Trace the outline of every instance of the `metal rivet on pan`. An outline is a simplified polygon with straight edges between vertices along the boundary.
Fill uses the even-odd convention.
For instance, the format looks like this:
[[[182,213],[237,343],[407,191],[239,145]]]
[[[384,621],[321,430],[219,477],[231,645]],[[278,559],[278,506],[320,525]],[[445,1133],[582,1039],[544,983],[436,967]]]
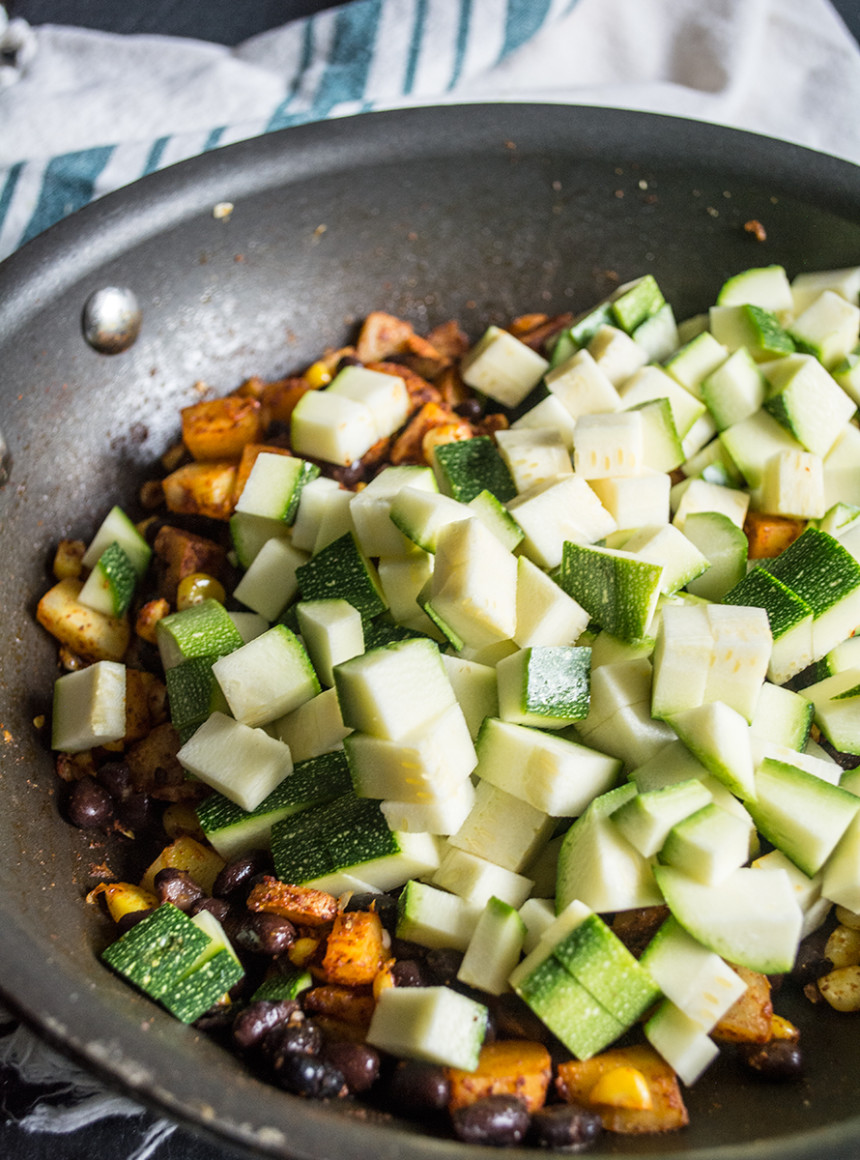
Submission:
[[[82,323],[84,336],[92,348],[104,354],[116,354],[127,350],[137,338],[140,330],[142,313],[135,295],[129,288],[105,287],[90,295],[83,308]]]

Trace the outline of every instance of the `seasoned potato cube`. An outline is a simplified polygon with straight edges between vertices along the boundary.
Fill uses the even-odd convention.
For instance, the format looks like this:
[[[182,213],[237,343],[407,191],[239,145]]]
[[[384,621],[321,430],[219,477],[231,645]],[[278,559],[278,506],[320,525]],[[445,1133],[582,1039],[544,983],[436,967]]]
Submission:
[[[773,1012],[770,983],[766,976],[742,966],[733,966],[733,970],[746,982],[747,988],[716,1025],[712,1033],[714,1039],[729,1042],[766,1043],[772,1036],[772,1022]]]
[[[45,593],[37,607],[36,615],[40,624],[59,641],[73,652],[90,661],[107,660],[122,661],[128,647],[131,633],[128,620],[107,616],[79,603],[77,598],[83,586],[81,580],[70,577],[60,581]]]
[[[690,1121],[675,1073],[656,1051],[647,1046],[633,1046],[609,1050],[584,1061],[573,1060],[558,1065],[557,1091],[565,1101],[591,1107],[598,1112],[606,1130],[624,1134],[639,1134],[672,1131],[684,1126]],[[634,1068],[646,1079],[651,1102],[651,1107],[621,1107],[591,1102],[590,1096],[604,1075],[622,1068]]]
[[[164,479],[163,484],[166,504],[169,510],[175,513],[201,515],[220,520],[228,520],[233,510],[233,493],[236,474],[236,463],[220,461],[189,463],[178,468]]]
[[[477,1070],[470,1072],[457,1068],[446,1068],[450,1086],[449,1111],[453,1113],[457,1109],[468,1105],[485,1096],[500,1094],[517,1096],[524,1101],[531,1113],[544,1105],[552,1072],[551,1058],[548,1049],[541,1043],[525,1040],[499,1040],[482,1046]]]
[[[383,938],[383,927],[378,913],[374,911],[349,911],[338,914],[326,942],[326,948],[320,971],[327,981],[351,986],[372,983],[387,956]]]
[[[233,395],[218,399],[208,400],[181,409],[182,436],[184,444],[196,461],[237,459],[247,444],[258,439],[261,432],[261,404],[252,397],[241,397]]]

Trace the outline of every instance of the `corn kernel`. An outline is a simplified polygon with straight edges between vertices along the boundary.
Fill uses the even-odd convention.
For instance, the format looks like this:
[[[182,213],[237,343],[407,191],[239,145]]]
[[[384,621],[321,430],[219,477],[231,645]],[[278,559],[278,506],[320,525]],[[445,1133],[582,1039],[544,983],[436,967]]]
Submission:
[[[373,980],[372,987],[373,998],[377,1001],[382,991],[396,985],[392,971],[392,968],[396,960],[390,959],[385,962],[376,974]]]
[[[788,1020],[778,1014],[773,1014],[771,1018],[771,1038],[795,1042],[799,1039],[799,1031],[797,1027]]]
[[[99,884],[87,897],[87,901],[94,902],[99,896],[104,895],[110,917],[118,923],[125,915],[155,908],[158,902],[157,897],[151,892],[132,883],[119,882],[107,884]]]
[[[303,937],[297,939],[290,947],[287,953],[290,961],[295,967],[305,967],[314,955],[319,945],[319,940],[309,937]]]
[[[603,1074],[589,1093],[589,1101],[593,1104],[604,1104],[614,1107],[643,1110],[652,1108],[652,1097],[646,1078],[641,1071],[630,1066],[622,1066],[609,1070]]]
[[[838,1011],[845,1012],[855,1012],[860,1011],[860,964],[837,968],[818,979],[818,988],[821,994],[831,1007]]]

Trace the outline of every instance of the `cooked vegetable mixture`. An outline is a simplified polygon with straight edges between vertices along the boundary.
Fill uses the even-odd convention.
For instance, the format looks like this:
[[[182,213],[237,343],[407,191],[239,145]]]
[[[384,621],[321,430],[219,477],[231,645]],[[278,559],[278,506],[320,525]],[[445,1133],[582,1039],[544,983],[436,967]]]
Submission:
[[[847,1016],[860,1010],[860,644],[860,306],[860,268],[797,275],[770,265],[728,279],[709,313],[678,322],[651,274],[625,285],[580,317],[527,314],[470,342],[454,321],[419,336],[409,323],[377,311],[366,319],[354,342],[281,381],[248,380],[226,398],[204,397],[181,411],[181,436],[131,514],[113,506],[89,543],[62,540],[37,619],[60,642],[51,729],[66,818],[77,827],[116,835],[145,873],[101,882],[88,896],[116,925],[103,962],[178,1018],[217,1035],[267,1081],[304,1098],[366,1100],[376,1108],[443,1123],[462,1141],[585,1149],[606,1133],[661,1133],[688,1123],[684,1093],[722,1052],[753,1076],[789,1081],[803,1074],[801,1031],[774,1010],[780,982]]]

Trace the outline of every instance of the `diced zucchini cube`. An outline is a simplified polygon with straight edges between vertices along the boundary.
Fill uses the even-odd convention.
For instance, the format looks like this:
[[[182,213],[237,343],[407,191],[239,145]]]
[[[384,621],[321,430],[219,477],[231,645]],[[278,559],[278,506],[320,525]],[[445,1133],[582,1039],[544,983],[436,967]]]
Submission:
[[[438,535],[434,570],[430,582],[429,602],[433,610],[467,646],[478,647],[510,639],[516,628],[517,563],[515,558],[480,520],[472,518],[444,526]]]
[[[798,349],[817,358],[827,370],[833,371],[856,347],[860,338],[860,309],[855,302],[850,302],[837,292],[827,288],[795,318],[789,329]]]
[[[235,511],[272,519],[279,519],[290,525],[296,517],[302,490],[305,484],[319,475],[319,467],[293,455],[277,454],[263,451],[257,456],[235,506]]]
[[[348,465],[361,458],[378,439],[376,417],[369,407],[346,396],[324,390],[311,390],[304,394],[292,412],[290,432],[291,445],[296,454],[343,466]]]
[[[299,590],[304,600],[344,598],[356,607],[364,619],[371,619],[386,610],[386,603],[382,594],[376,569],[361,549],[354,533],[346,533],[329,544],[296,570]]]
[[[344,599],[335,598],[326,600],[302,601],[296,607],[299,628],[302,639],[321,683],[327,687],[334,686],[333,666],[364,652],[364,636],[361,616],[357,609]]]
[[[503,503],[513,498],[517,493],[514,482],[494,440],[488,436],[478,436],[473,438],[436,445],[433,450],[433,465],[441,492],[463,503],[467,503],[483,490],[488,490]]]
[[[542,645],[573,644],[587,628],[590,614],[524,554],[517,559],[516,624],[513,640],[522,648]]]
[[[560,646],[529,646],[500,661],[496,667],[501,720],[548,729],[560,728],[587,715],[589,704],[591,649],[586,647]]]
[[[702,399],[707,406],[719,430],[723,430],[755,414],[764,403],[766,384],[763,374],[747,349],[741,346],[701,383]]]
[[[367,1035],[367,1042],[396,1056],[423,1060],[472,1072],[477,1066],[489,1016],[486,1008],[463,995],[444,986],[412,988],[388,988],[379,996]]]
[[[250,727],[219,712],[214,712],[179,749],[177,759],[187,771],[248,811],[255,810],[292,770],[293,763],[289,748],[260,729]]]
[[[116,543],[122,548],[130,561],[138,578],[142,578],[146,573],[152,554],[152,550],[144,537],[124,511],[119,506],[113,506],[110,510],[97,530],[82,559],[82,563],[85,568],[93,568],[104,552],[111,544]]]
[[[697,880],[707,884],[717,884],[748,861],[750,846],[750,830],[745,822],[714,803],[709,803],[677,822],[670,830],[660,851],[660,861],[684,871]]]
[[[712,795],[703,782],[695,777],[636,794],[621,805],[612,815],[612,821],[628,841],[645,857],[651,857],[657,854],[663,845],[669,832],[675,824],[712,801]]]
[[[307,553],[299,550],[287,539],[275,537],[266,541],[261,547],[234,589],[234,597],[247,607],[258,613],[271,623],[277,619],[294,597],[298,589],[297,570],[308,561]]]
[[[305,649],[298,637],[284,625],[276,626],[213,663],[213,672],[221,687],[234,716],[245,725],[256,726],[271,722],[296,708],[320,692],[320,683]]]
[[[481,338],[461,360],[461,373],[465,383],[507,407],[516,407],[541,380],[549,365],[548,361],[510,333],[491,325]]]
[[[593,543],[615,530],[615,521],[585,480],[575,475],[566,474],[533,486],[510,501],[506,506],[524,533],[519,550],[541,568],[550,569],[561,563],[565,542]]]
[[[106,616],[118,618],[124,616],[132,600],[138,578],[138,574],[131,559],[120,544],[114,541],[105,548],[82,587],[78,598],[80,603]]]
[[[621,410],[623,405],[619,392],[606,375],[598,366],[590,353],[585,349],[577,351],[546,374],[546,385],[552,396],[560,402],[574,420],[586,414],[599,414]]]
[[[525,935],[525,924],[514,907],[500,899],[494,897],[489,900],[478,918],[457,975],[458,980],[494,995],[500,995],[509,989],[508,977],[519,960]]]
[[[774,313],[754,304],[712,306],[710,310],[710,331],[716,339],[732,352],[744,348],[756,362],[762,362],[795,352],[794,340],[783,327]]]
[[[365,488],[353,495],[349,506],[358,543],[367,557],[402,556],[408,553],[412,546],[391,517],[393,505],[401,491],[406,489],[436,496],[438,487],[432,469],[426,466],[412,465],[389,466],[382,470]]]
[[[534,883],[531,878],[513,872],[483,858],[449,845],[442,854],[439,865],[432,877],[432,884],[462,897],[473,906],[485,906],[493,896],[513,907],[522,907],[532,890]]]
[[[636,475],[644,467],[644,423],[641,413],[637,411],[625,411],[598,415],[584,415],[578,419],[574,440],[574,469],[577,475],[586,480],[618,476]]]
[[[653,471],[642,475],[591,480],[589,485],[605,508],[613,518],[618,529],[627,530],[646,526],[653,527],[669,522],[671,477],[665,471]]]
[[[572,474],[573,469],[569,450],[560,435],[552,428],[510,429],[496,432],[496,443],[507,466],[519,495],[538,484],[553,480],[562,475]]]
[[[652,364],[643,367],[627,379],[618,389],[625,408],[629,409],[657,399],[665,398],[669,403],[677,435],[683,439],[695,422],[705,411],[705,403],[694,396],[660,367]]]
[[[123,663],[104,660],[60,676],[54,683],[52,721],[52,748],[59,751],[80,752],[101,745],[121,740],[126,734],[126,669]]]
[[[410,880],[398,897],[398,912],[396,930],[397,937],[430,948],[452,948],[464,951],[469,943],[481,908],[460,896],[423,882]]]
[[[238,630],[223,605],[214,599],[208,598],[180,611],[171,614],[157,622],[156,637],[162,663],[165,670],[191,657],[224,655],[239,647],[244,643]]]
[[[229,713],[229,706],[211,668],[216,657],[191,657],[167,670],[165,675],[171,721],[179,736],[183,744],[203,722],[215,711]]]
[[[659,996],[660,992],[656,982],[599,915],[592,913],[586,917],[553,946],[553,954],[580,984],[586,988],[602,1005],[625,1026],[631,1026]]]
[[[763,367],[768,383],[765,409],[807,450],[823,457],[831,450],[837,438],[856,410],[856,404],[838,385],[817,359],[808,354],[793,354],[769,363]]]
[[[406,420],[411,409],[411,400],[404,380],[398,375],[372,370],[362,366],[348,365],[338,372],[327,388],[325,393],[337,395],[350,399],[368,408],[373,416],[377,439],[385,438],[399,429]]]
[[[648,354],[639,344],[622,329],[608,324],[600,326],[588,343],[587,349],[597,364],[613,385],[617,387],[637,371],[641,369],[648,360]]]
[[[717,302],[720,306],[753,304],[776,313],[792,310],[793,302],[791,287],[784,268],[776,263],[763,267],[754,267],[732,276],[722,286],[717,297]]]
[[[451,845],[494,862],[516,873],[521,873],[548,841],[554,828],[554,821],[549,815],[518,797],[480,779],[477,784],[474,805],[462,826],[448,839]]]
[[[588,611],[593,620],[622,640],[635,640],[645,635],[655,610],[662,580],[662,567],[624,551],[565,542],[559,580],[562,588]]]

